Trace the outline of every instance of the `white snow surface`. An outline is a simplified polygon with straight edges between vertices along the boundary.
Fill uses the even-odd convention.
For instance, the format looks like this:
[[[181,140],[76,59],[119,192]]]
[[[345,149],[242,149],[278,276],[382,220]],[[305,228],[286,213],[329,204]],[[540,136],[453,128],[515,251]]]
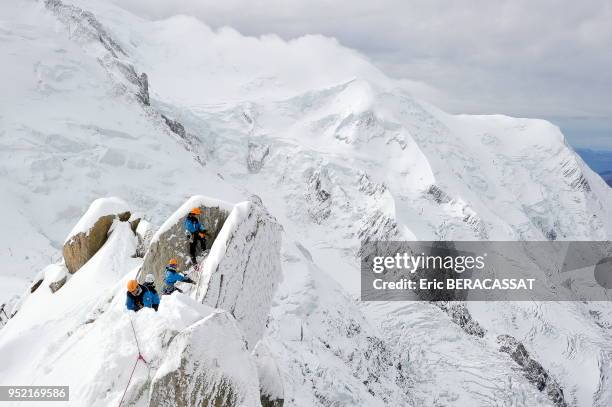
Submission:
[[[148,386],[160,368],[166,372],[172,359],[180,349],[179,343],[168,343],[178,332],[189,332],[204,324],[208,336],[200,337],[191,345],[205,349],[211,363],[216,362],[222,366],[218,370],[213,363],[208,368],[210,376],[223,374],[233,379],[239,389],[244,386],[246,396],[258,395],[258,380],[254,364],[245,348],[243,358],[253,365],[251,371],[245,368],[244,361],[233,363],[238,356],[235,346],[244,346],[244,341],[233,317],[223,313],[223,323],[208,320],[219,312],[182,294],[164,296],[157,313],[150,309],[143,309],[137,313],[125,311],[125,285],[128,279],[133,278],[142,260],[131,257],[135,249],[135,238],[128,223],[120,222],[98,253],[88,262],[54,295],[48,288],[48,283],[57,271],[63,269],[63,265],[50,265],[44,271],[45,279],[39,288],[26,298],[18,312],[0,333],[0,363],[5,367],[0,374],[0,384],[18,383],[27,384],[70,385],[70,406],[99,406],[118,405],[125,390],[125,401],[128,405],[145,406],[148,402]],[[129,375],[138,355],[138,346],[147,363],[138,362],[132,379],[128,387]]]
[[[259,341],[253,350],[252,354],[253,354],[257,368],[260,386],[262,395],[266,395],[271,399],[284,399],[284,394],[283,383],[277,363],[275,359],[272,355],[267,345],[263,342]]]
[[[153,388],[156,381],[162,380],[165,376],[181,368],[181,364],[185,364],[181,373],[187,378],[187,389],[181,390],[193,395],[195,399],[194,405],[202,405],[204,399],[223,381],[231,383],[238,406],[260,406],[259,397],[259,382],[255,362],[246,349],[243,338],[234,318],[224,311],[215,311],[185,329],[175,337],[169,345],[170,351],[161,363],[153,379]],[[173,405],[172,388],[168,394],[164,395],[167,405]],[[196,378],[198,374],[204,374],[206,378],[203,388]]]
[[[2,230],[12,231],[0,235],[2,302],[14,302],[46,265],[49,277],[62,267],[59,255],[64,238],[90,202],[102,196],[119,196],[158,226],[189,196],[204,194],[226,202],[243,202],[256,193],[283,227],[282,277],[263,337],[277,363],[284,386],[285,406],[551,405],[551,401],[528,382],[508,355],[498,352],[497,334],[513,334],[561,386],[569,406],[611,406],[612,308],[609,303],[468,303],[471,314],[487,331],[483,339],[468,335],[438,308],[426,303],[360,303],[358,246],[363,239],[476,240],[609,240],[612,236],[612,191],[568,146],[559,129],[544,120],[495,116],[450,115],[410,95],[410,84],[388,79],[362,56],[323,36],[310,36],[286,42],[274,36],[246,37],[231,29],[213,30],[188,15],[150,22],[102,0],[75,0],[71,3],[90,11],[126,53],[117,58],[148,74],[151,106],[141,106],[113,64],[108,50],[99,42],[68,28],[40,2],[17,0],[0,4],[0,52],[3,56],[0,104],[0,173]],[[101,251],[53,295],[46,281],[24,301],[17,315],[0,332],[0,384],[70,384],[75,405],[116,405],[135,356],[129,318],[123,307],[125,280],[135,273],[140,261],[131,257],[137,241],[121,223]],[[211,311],[184,296],[172,296],[156,314],[145,310],[131,317],[146,337],[144,357],[161,358],[163,341],[158,335],[170,326],[180,331]],[[182,123],[187,133],[183,137],[169,130],[160,114]],[[134,389],[147,379],[147,370],[139,366]],[[256,172],[246,164],[250,156],[262,165]]]
[[[241,202],[233,208],[216,238],[204,263],[195,293],[197,299],[213,307],[227,310],[235,317],[244,334],[248,348],[252,349],[263,336],[274,295],[282,277],[280,258],[281,244],[281,228],[271,216],[260,206],[253,202]]]
[[[64,244],[70,241],[72,237],[80,233],[85,233],[87,234],[94,225],[97,220],[104,216],[111,215],[117,215],[123,213],[128,212],[129,208],[127,203],[121,199],[116,197],[111,197],[107,198],[100,198],[93,201],[85,213],[75,225],[66,238]]]

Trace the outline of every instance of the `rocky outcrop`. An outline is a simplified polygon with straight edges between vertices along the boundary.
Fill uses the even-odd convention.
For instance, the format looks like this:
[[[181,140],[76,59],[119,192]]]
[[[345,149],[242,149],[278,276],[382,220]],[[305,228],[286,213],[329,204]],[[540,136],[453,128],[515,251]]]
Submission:
[[[255,363],[247,350],[236,321],[227,312],[216,312],[182,331],[170,343],[169,350],[152,380],[149,403],[149,407],[180,407],[203,406],[227,407],[238,406],[260,406],[260,394]]]
[[[176,134],[182,138],[185,138],[186,134],[186,131],[184,127],[179,121],[175,120],[172,119],[163,114],[161,115],[165,123],[172,132]]]
[[[35,280],[30,286],[30,293],[34,293],[41,285],[44,280],[45,279],[41,278],[39,279],[35,279]]]
[[[117,215],[106,215],[99,218],[87,232],[81,232],[71,237],[69,241],[64,244],[63,251],[63,255],[66,266],[70,273],[74,273],[88,261],[103,246],[107,239],[108,233],[114,221],[117,219],[121,221],[127,221],[131,215],[128,211]]]
[[[248,145],[247,168],[250,173],[258,173],[263,166],[266,158],[269,154],[269,145],[262,145],[249,141]]]
[[[104,47],[112,56],[116,58],[120,55],[127,55],[121,46],[109,35],[107,31],[91,12],[82,9],[72,5],[65,4],[60,0],[45,0],[45,6],[57,16],[70,30],[71,37],[75,38],[81,41],[89,41],[101,43]]]
[[[437,301],[433,303],[449,315],[453,322],[461,327],[467,334],[479,337],[484,337],[486,331],[471,315],[464,303],[458,302]]]
[[[446,204],[451,202],[452,198],[442,189],[439,186],[431,184],[427,189],[425,193],[428,197],[434,200],[437,204]]]
[[[67,282],[68,274],[66,273],[66,269],[62,268],[56,268],[54,273],[51,275],[48,274],[44,277],[49,281],[49,285],[50,291],[54,293],[58,291]]]
[[[63,255],[67,269],[70,273],[74,273],[88,261],[105,243],[112,225],[115,220],[127,222],[131,216],[126,203],[118,198],[102,198],[94,201],[70,233],[64,244],[63,251]]]
[[[186,202],[165,222],[157,233],[152,237],[139,275],[143,276],[150,273],[155,276],[158,287],[162,286],[165,266],[170,258],[177,258],[179,270],[186,270],[189,265],[189,240],[185,233],[184,221],[192,207],[198,207],[203,211],[199,218],[206,229],[207,248],[210,248],[222,229],[231,210],[231,205],[220,201],[213,200],[203,197],[196,196]],[[198,256],[201,251],[199,244],[196,251]]]
[[[127,89],[131,88],[131,92],[136,99],[145,106],[150,106],[150,101],[148,77],[146,73],[138,74],[133,65],[124,61],[127,54],[118,42],[114,40],[108,31],[98,20],[94,14],[79,7],[63,3],[61,0],[46,0],[45,5],[67,28],[72,38],[84,45],[101,44],[105,50],[105,55],[97,58],[100,63],[115,74],[120,74],[125,80],[123,85]]]
[[[154,233],[151,223],[144,219],[139,219],[137,224],[134,229],[134,222],[131,223],[133,229],[138,239],[138,244],[136,252],[136,257],[144,257],[149,246]]]
[[[263,407],[282,407],[284,404],[284,390],[281,375],[275,360],[267,346],[261,340],[255,347],[252,353],[257,367],[260,387],[260,400]]]
[[[358,182],[358,186],[359,190],[369,196],[379,196],[383,194],[387,191],[387,186],[383,183],[377,183],[373,181],[367,173],[361,172]]]
[[[320,224],[331,215],[332,205],[332,184],[326,169],[322,168],[314,171],[309,178],[307,184],[305,197],[308,204],[308,213],[310,217],[315,223]]]
[[[146,106],[150,106],[149,85],[148,78],[147,74],[143,72],[139,75],[133,65],[119,61],[115,61],[115,66],[117,67],[118,71],[122,73],[123,77],[128,80],[131,84],[135,86],[134,94],[139,102]]]
[[[281,238],[282,228],[263,206],[258,198],[255,197],[250,201],[237,204],[226,221],[205,262],[196,294],[198,300],[212,307],[226,310],[234,316],[243,332],[250,349],[262,338],[274,294],[282,276],[280,260]]]
[[[522,368],[524,375],[530,383],[537,387],[539,391],[545,392],[554,405],[558,407],[567,407],[567,403],[565,400],[563,391],[560,386],[538,362],[531,357],[522,343],[510,335],[499,335],[496,340],[500,346],[500,351],[509,354],[512,359]]]

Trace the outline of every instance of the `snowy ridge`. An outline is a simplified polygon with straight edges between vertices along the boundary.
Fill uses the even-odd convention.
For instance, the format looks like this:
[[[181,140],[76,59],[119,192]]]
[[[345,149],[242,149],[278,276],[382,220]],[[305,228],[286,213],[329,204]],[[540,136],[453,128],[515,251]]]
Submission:
[[[254,357],[247,349],[247,339],[255,343],[254,334],[261,336],[276,284],[268,281],[270,292],[264,295],[265,284],[240,287],[240,297],[261,298],[250,302],[248,311],[239,305],[231,310],[239,319],[225,311],[212,308],[181,294],[164,296],[158,313],[146,308],[136,313],[125,311],[125,285],[128,279],[134,279],[144,260],[135,256],[138,240],[129,222],[115,222],[108,239],[93,257],[88,261],[55,292],[49,288],[59,275],[68,276],[64,264],[51,264],[40,273],[42,280],[25,299],[0,333],[1,362],[12,365],[0,377],[1,384],[16,379],[33,384],[41,381],[69,385],[71,390],[70,405],[106,406],[124,400],[127,405],[158,406],[193,403],[194,397],[204,403],[222,403],[226,405],[259,405],[260,387]],[[260,277],[269,271],[256,268],[265,264],[250,264],[248,258],[243,262],[250,266],[249,273]],[[19,363],[14,358],[29,348],[27,363]],[[264,250],[260,243],[258,249],[265,258],[280,254]],[[257,231],[252,231],[251,239],[255,242],[263,240]],[[42,368],[37,374],[24,375],[27,370]],[[245,218],[254,217],[261,223],[261,215],[257,218],[247,210]],[[249,311],[264,313],[254,320]],[[93,363],[82,364],[84,356]],[[88,220],[92,215],[90,210],[83,218]],[[239,225],[231,234],[240,234]],[[280,267],[274,276],[280,277]],[[232,237],[232,245],[239,243]],[[139,352],[144,360],[137,359]]]
[[[100,198],[94,201],[89,207],[85,214],[80,218],[79,222],[75,225],[66,238],[64,243],[70,242],[71,238],[80,233],[88,233],[97,220],[102,217],[108,215],[115,215],[129,212],[129,208],[126,202],[117,197],[111,197],[109,198]]]
[[[280,259],[281,241],[281,228],[259,202],[244,202],[236,205],[224,224],[205,262],[195,296],[200,301],[213,307],[227,310],[238,322],[244,333],[248,348],[252,349],[263,335],[276,289],[282,278]]]
[[[255,364],[246,349],[235,320],[227,312],[215,312],[185,329],[174,338],[170,344],[172,351],[167,353],[152,381],[150,406],[200,405],[260,406],[260,394],[257,370]]]
[[[385,77],[361,56],[324,37],[312,36],[289,42],[274,37],[250,38],[229,29],[214,31],[194,18],[179,16],[160,21],[145,21],[108,2],[75,0],[82,13],[62,2],[61,13],[90,22],[77,29],[86,41],[57,26],[58,15],[20,0],[0,5],[10,18],[1,22],[0,43],[6,62],[7,92],[23,103],[0,97],[3,125],[0,131],[1,152],[0,183],[7,193],[3,203],[11,236],[0,237],[8,275],[1,280],[16,293],[26,287],[22,275],[32,276],[57,258],[57,250],[87,203],[101,196],[122,196],[155,224],[162,224],[179,202],[196,193],[206,193],[227,202],[245,202],[255,192],[284,229],[281,247],[282,277],[265,330],[258,331],[277,362],[288,406],[488,405],[498,403],[526,406],[550,406],[553,402],[526,379],[511,356],[499,351],[498,335],[512,335],[558,383],[569,406],[610,406],[610,330],[612,314],[608,303],[467,303],[466,308],[486,333],[482,338],[466,333],[445,311],[426,303],[362,304],[359,300],[359,266],[357,256],[362,239],[608,240],[612,237],[612,190],[567,146],[559,129],[544,121],[500,116],[450,115],[412,96],[407,85]],[[57,299],[93,291],[77,283],[93,272],[89,262],[52,295],[45,280],[0,333],[1,383],[46,383],[69,377],[80,405],[117,404],[134,353],[129,325],[122,307],[125,279],[134,276],[141,260],[130,257],[136,251],[136,240],[122,224],[103,247],[114,252],[112,265],[100,264],[101,296],[47,309],[45,297]],[[209,308],[185,299],[166,302],[158,314],[139,312],[136,326],[152,338],[145,350],[161,361],[169,332],[182,330],[207,314]],[[236,263],[219,263],[234,286],[224,298],[213,270],[207,271],[217,300],[247,308],[253,298],[242,304],[235,302],[242,281],[231,273]],[[218,254],[242,252],[248,245],[247,232],[224,237],[239,244],[218,249]],[[137,404],[146,405],[139,386],[149,378],[142,368],[130,393]],[[150,107],[136,96],[145,86],[138,72],[146,72]],[[87,27],[103,27],[102,42]],[[17,360],[21,346],[27,346],[31,356]],[[208,44],[196,52],[183,44]],[[111,365],[108,377],[96,369]],[[76,363],[90,353],[91,364]],[[255,226],[252,220],[243,222],[247,230]],[[57,264],[48,274],[57,277]]]

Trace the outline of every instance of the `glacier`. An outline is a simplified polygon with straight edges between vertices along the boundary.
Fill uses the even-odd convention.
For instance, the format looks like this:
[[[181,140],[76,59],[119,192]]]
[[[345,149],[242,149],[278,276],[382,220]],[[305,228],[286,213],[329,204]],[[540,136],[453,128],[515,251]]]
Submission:
[[[414,83],[388,78],[366,58],[328,38],[314,35],[286,41],[274,36],[247,37],[229,28],[214,30],[189,15],[151,22],[102,0],[17,0],[0,4],[0,51],[3,57],[0,104],[0,180],[3,196],[0,245],[3,261],[1,302],[20,310],[0,331],[0,384],[70,384],[75,406],[115,404],[133,362],[131,329],[120,299],[126,279],[137,274],[139,238],[119,222],[100,251],[53,294],[46,287],[64,273],[60,254],[64,240],[93,200],[114,195],[128,202],[133,213],[158,230],[182,202],[200,193],[221,202],[244,202],[256,195],[282,227],[279,260],[278,286],[262,329],[252,334],[278,369],[286,406],[419,406],[423,405],[604,406],[612,405],[612,308],[609,303],[547,302],[464,303],[458,309],[427,303],[366,303],[359,301],[359,248],[364,240],[609,240],[612,234],[612,189],[573,152],[558,128],[546,121],[497,115],[451,115],[414,96]],[[186,296],[171,296],[157,314],[142,311],[135,324],[155,339],[145,343],[147,353],[163,360],[168,332],[180,332],[211,314],[212,308]],[[499,337],[515,337],[563,391],[561,402],[537,388],[510,354],[500,351]],[[251,401],[259,369],[254,361],[243,387]],[[137,384],[149,381],[147,370],[137,370]],[[30,282],[43,278],[40,287],[30,294]],[[477,330],[457,323],[468,316]],[[136,392],[132,401],[146,405]],[[255,358],[246,349],[244,360]]]

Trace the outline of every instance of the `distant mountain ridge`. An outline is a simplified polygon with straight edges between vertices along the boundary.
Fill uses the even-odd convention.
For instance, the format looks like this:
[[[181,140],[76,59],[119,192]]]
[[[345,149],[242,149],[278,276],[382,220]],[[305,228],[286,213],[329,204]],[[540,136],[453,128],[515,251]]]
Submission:
[[[282,227],[281,263],[283,274],[266,321],[263,342],[277,365],[285,399],[293,406],[453,406],[492,405],[607,407],[612,404],[611,302],[467,302],[455,305],[394,301],[360,301],[361,265],[358,255],[362,242],[393,240],[574,240],[603,241],[612,239],[612,190],[568,145],[559,128],[544,120],[521,119],[500,115],[451,115],[413,97],[400,83],[386,77],[365,59],[330,39],[314,35],[286,42],[276,37],[248,38],[230,29],[215,30],[188,15],[153,21],[144,20],[105,0],[46,0],[43,7],[20,0],[0,3],[0,35],[7,90],[0,99],[3,189],[4,234],[0,234],[2,296],[12,291],[32,294],[28,279],[37,276],[57,277],[59,250],[85,209],[94,198],[118,196],[130,203],[131,213],[145,217],[155,231],[190,196],[201,194],[226,202],[261,201]],[[0,382],[28,384],[62,383],[71,386],[71,403],[95,407],[120,404],[125,393],[129,404],[156,406],[138,386],[165,376],[165,348],[173,336],[206,317],[189,295],[164,296],[159,313],[140,311],[132,322],[124,308],[125,282],[143,261],[131,256],[139,247],[128,225],[115,226],[102,254],[55,293],[41,284],[29,299],[45,296],[45,303],[24,305],[0,333]],[[209,360],[204,353],[231,356],[233,349],[207,342],[211,332],[222,332],[223,318],[201,330],[198,324],[179,338],[181,350],[191,337],[201,344],[193,360]],[[138,366],[130,386],[126,368],[136,357],[135,332],[152,371]],[[231,363],[249,387],[268,375],[243,368],[245,357]],[[243,281],[245,268],[238,263],[223,285]],[[259,246],[251,251],[240,245],[234,248],[249,259],[261,255]],[[250,285],[266,302],[272,297]],[[548,264],[536,265],[545,278]],[[241,295],[241,307],[253,304]],[[223,304],[229,296],[219,295],[215,300]],[[95,290],[78,283],[92,281]],[[164,273],[159,262],[153,273]]]

